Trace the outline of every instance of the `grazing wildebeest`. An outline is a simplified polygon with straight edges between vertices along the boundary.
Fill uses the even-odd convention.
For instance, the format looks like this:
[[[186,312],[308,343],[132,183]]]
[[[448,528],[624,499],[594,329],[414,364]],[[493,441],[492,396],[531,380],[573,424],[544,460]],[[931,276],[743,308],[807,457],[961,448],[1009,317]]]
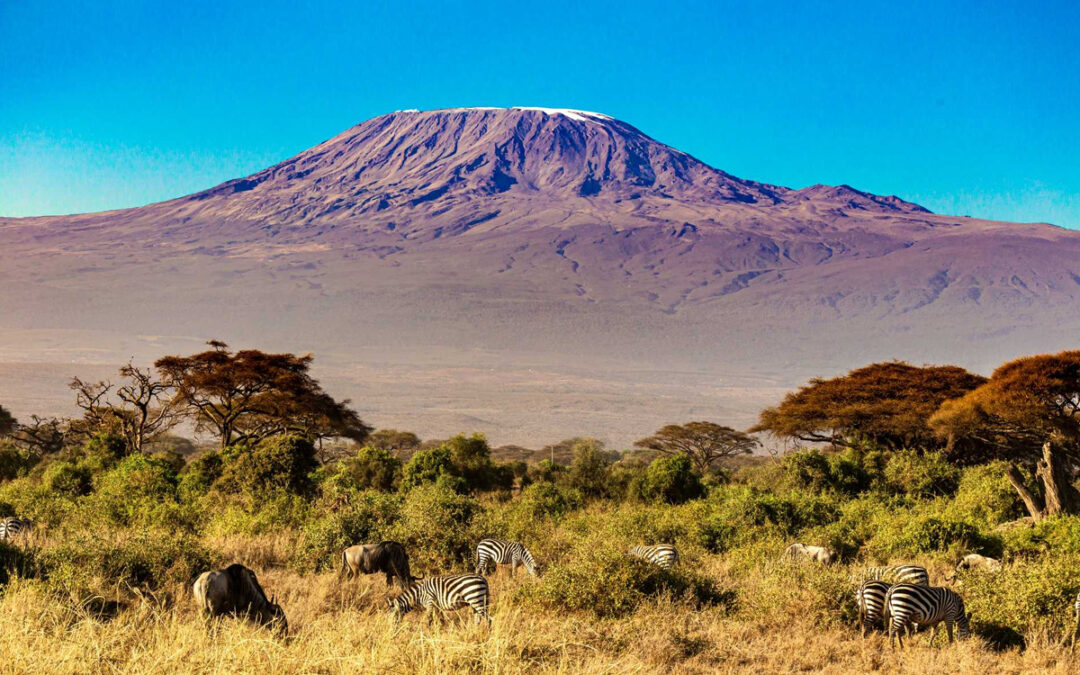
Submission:
[[[825,565],[830,565],[834,563],[838,560],[838,556],[833,550],[818,546],[808,546],[800,543],[796,543],[789,546],[785,551],[784,556],[791,559],[804,558],[818,562]]]
[[[995,559],[977,554],[970,554],[965,556],[956,567],[956,572],[965,571],[978,570],[990,573],[996,573],[1001,571],[1002,567],[1002,563]]]
[[[198,607],[209,616],[235,616],[248,618],[262,625],[276,626],[287,633],[287,622],[282,608],[272,599],[268,599],[253,571],[240,564],[233,564],[223,570],[208,571],[200,575],[194,583],[193,590]]]
[[[393,579],[397,580],[402,589],[407,589],[415,581],[419,579],[411,576],[408,557],[403,546],[399,542],[385,541],[378,544],[355,545],[344,550],[342,554],[342,567],[338,576],[346,575],[349,579],[361,574],[385,573],[387,587],[392,585]]]

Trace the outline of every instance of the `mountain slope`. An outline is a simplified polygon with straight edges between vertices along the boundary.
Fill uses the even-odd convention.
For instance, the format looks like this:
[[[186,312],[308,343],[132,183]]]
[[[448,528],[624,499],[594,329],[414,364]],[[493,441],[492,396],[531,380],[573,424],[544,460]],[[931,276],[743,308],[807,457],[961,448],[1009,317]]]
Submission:
[[[367,121],[274,167],[190,196],[136,209],[62,217],[0,220],[0,362],[115,362],[195,347],[208,336],[271,348],[315,351],[325,371],[375,421],[439,434],[473,428],[492,430],[497,440],[536,443],[571,434],[597,433],[622,442],[652,431],[657,424],[697,416],[746,423],[755,409],[809,376],[832,373],[879,357],[954,362],[984,370],[1017,354],[1074,346],[1080,317],[1080,234],[1043,224],[1013,224],[937,215],[901,199],[821,184],[798,190],[736,178],[651,139],[630,125],[593,112],[516,108],[397,112]],[[0,396],[18,399],[26,369],[0,367]],[[11,403],[18,413],[34,411],[31,404]]]

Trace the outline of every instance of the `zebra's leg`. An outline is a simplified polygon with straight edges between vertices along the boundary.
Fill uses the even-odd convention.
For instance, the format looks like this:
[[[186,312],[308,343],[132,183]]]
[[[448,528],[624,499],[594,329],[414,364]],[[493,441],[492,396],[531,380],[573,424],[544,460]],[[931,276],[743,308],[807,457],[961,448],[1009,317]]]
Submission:
[[[927,645],[932,646],[938,630],[939,623],[935,623],[930,627]]]
[[[519,563],[518,559],[513,559],[510,564],[509,569],[509,577],[512,579],[514,576]]]
[[[948,643],[950,644],[954,642],[953,633],[953,622],[948,620],[945,622],[946,626],[946,630],[948,638]]]

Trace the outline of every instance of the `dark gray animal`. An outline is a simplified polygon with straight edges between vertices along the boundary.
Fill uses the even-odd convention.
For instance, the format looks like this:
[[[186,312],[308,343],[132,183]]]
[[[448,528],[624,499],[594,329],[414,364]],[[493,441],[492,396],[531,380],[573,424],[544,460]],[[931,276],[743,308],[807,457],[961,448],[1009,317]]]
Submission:
[[[210,616],[233,616],[247,618],[262,625],[275,627],[287,633],[287,622],[282,608],[272,599],[268,599],[258,581],[254,572],[240,564],[233,564],[223,570],[208,571],[200,575],[194,583],[193,590],[198,608]]]
[[[407,554],[403,546],[399,542],[385,541],[377,544],[356,545],[345,549],[342,554],[342,566],[339,574],[352,578],[360,574],[384,573],[388,588],[395,578],[402,589],[407,589],[420,577],[412,577]]]

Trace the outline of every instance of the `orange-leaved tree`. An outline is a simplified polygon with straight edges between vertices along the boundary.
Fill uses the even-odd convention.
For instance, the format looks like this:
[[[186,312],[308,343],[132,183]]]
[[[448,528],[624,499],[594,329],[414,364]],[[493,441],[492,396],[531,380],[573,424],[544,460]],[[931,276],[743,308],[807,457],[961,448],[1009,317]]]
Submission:
[[[276,434],[294,434],[312,440],[330,437],[345,437],[361,442],[371,430],[348,405],[349,401],[337,401],[325,393],[309,372],[313,356],[299,356],[289,353],[274,354],[255,350],[228,351],[226,343],[210,341],[211,349],[191,356],[165,356],[154,363],[162,378],[175,393],[176,403],[195,421],[197,428],[216,433],[222,448],[239,441],[257,441]]]
[[[751,432],[767,432],[779,437],[851,447],[868,440],[886,448],[925,447],[938,442],[926,423],[944,401],[964,395],[984,383],[986,378],[954,366],[914,366],[904,362],[895,361],[872,364],[831,379],[814,379],[798,390],[787,395],[778,406],[764,410]]]
[[[1034,519],[1060,513],[1080,513],[1080,494],[1071,483],[1080,457],[1080,350],[1020,358],[1000,366],[986,383],[960,398],[944,402],[929,422],[936,434],[947,441],[946,452],[957,463],[972,463],[998,458],[1010,462],[1008,477]],[[1036,493],[1028,489],[1022,469],[1033,470],[1037,483]]]

